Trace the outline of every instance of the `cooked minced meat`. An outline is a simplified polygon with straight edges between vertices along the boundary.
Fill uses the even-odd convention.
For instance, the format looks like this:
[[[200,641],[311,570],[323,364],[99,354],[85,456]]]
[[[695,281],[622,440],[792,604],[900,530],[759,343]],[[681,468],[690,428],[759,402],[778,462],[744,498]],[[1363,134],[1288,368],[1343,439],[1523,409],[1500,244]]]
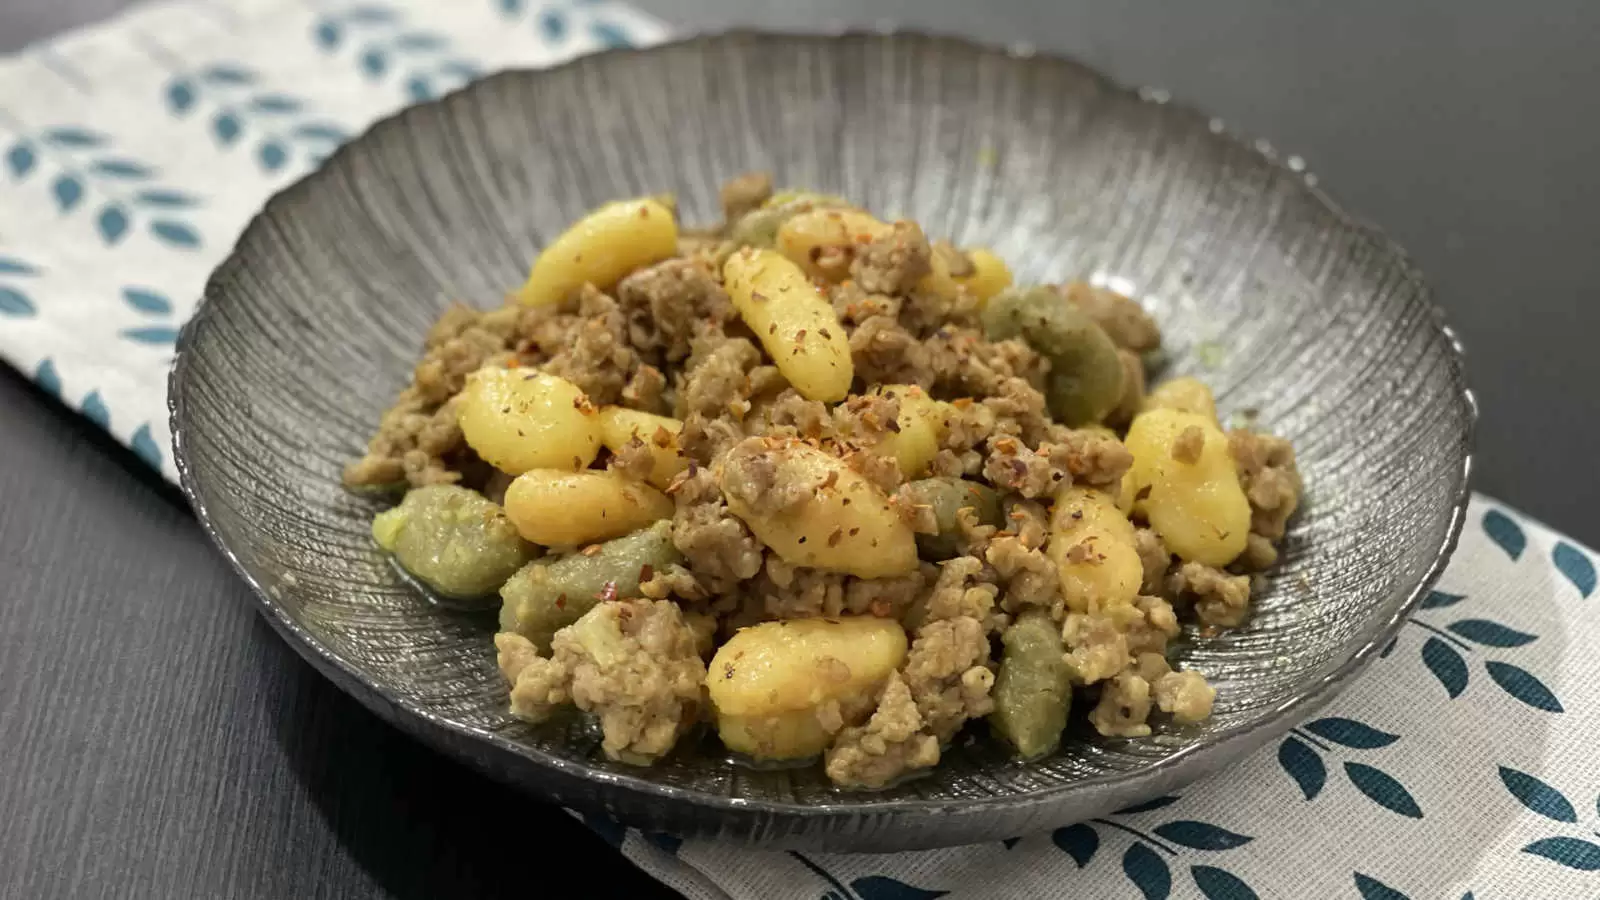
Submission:
[[[825,772],[833,782],[845,786],[876,788],[884,786],[904,774],[936,765],[940,757],[939,739],[931,733],[904,679],[897,673],[891,675],[870,719],[865,726],[843,728],[825,755]]]
[[[485,312],[452,304],[429,332],[412,377],[344,478],[351,487],[461,483],[497,503],[517,503],[510,473],[492,472],[469,445],[456,418],[467,376],[484,367],[521,368],[557,376],[576,387],[583,409],[614,405],[677,419],[678,432],[607,439],[591,467],[662,489],[658,452],[675,443],[686,467],[665,488],[673,516],[654,546],[663,554],[581,600],[591,612],[556,633],[547,656],[514,631],[495,637],[513,715],[536,723],[568,703],[597,717],[611,757],[640,764],[660,757],[702,715],[705,663],[738,629],[770,621],[870,622],[905,629],[904,652],[844,696],[826,696],[826,687],[860,675],[862,659],[819,659],[820,699],[786,723],[801,732],[821,726],[825,772],[838,785],[879,787],[938,762],[942,745],[994,707],[995,639],[1020,615],[1060,627],[1062,659],[1100,734],[1133,737],[1149,733],[1152,721],[1196,722],[1210,715],[1215,693],[1198,672],[1174,671],[1165,657],[1184,620],[1210,629],[1241,626],[1250,616],[1251,574],[1271,567],[1303,487],[1289,442],[1253,431],[1231,431],[1230,448],[1253,517],[1245,551],[1221,569],[1179,559],[1122,486],[1134,460],[1118,435],[1145,406],[1144,356],[1162,345],[1157,324],[1132,298],[1078,281],[1055,290],[1115,347],[1123,391],[1103,423],[1071,427],[1052,416],[1076,356],[1033,335],[990,340],[985,331],[989,296],[973,289],[987,260],[926,236],[914,222],[874,223],[839,246],[817,246],[793,262],[812,279],[855,376],[844,397],[808,398],[804,375],[782,365],[734,307],[725,263],[751,246],[783,249],[782,222],[820,209],[837,222],[845,201],[821,195],[774,191],[770,176],[754,172],[728,182],[720,193],[724,224],[677,236],[677,254],[637,268],[612,285],[586,285],[539,307],[509,303]],[[730,509],[729,500],[752,520],[797,515],[842,476],[860,475],[863,492],[882,495],[887,526],[913,531],[924,559],[871,578],[785,561]],[[1067,486],[1105,491],[1131,516],[1141,575],[1138,594],[1071,613],[1061,595],[1061,570],[1050,552],[1052,501]],[[935,510],[923,478],[959,492],[960,478],[978,483],[991,506]],[[821,452],[836,469],[779,466],[775,448],[800,444]],[[1192,427],[1167,448],[1178,462],[1197,462],[1205,435]],[[825,541],[851,540],[851,511]],[[926,393],[914,407],[904,392],[877,389],[908,384]],[[599,543],[563,553],[600,553]]]

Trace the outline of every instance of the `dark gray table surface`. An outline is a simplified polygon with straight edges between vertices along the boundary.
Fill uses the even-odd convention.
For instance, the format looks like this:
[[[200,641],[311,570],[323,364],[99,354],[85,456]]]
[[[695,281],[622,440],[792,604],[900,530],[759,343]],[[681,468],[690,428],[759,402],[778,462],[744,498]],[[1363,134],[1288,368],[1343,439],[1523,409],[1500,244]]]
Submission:
[[[203,538],[177,495],[95,430],[0,366],[0,897],[524,897],[563,893],[526,882],[541,863],[592,871],[591,896],[669,896],[561,813],[500,788],[404,739],[318,677],[257,618],[245,588]],[[1469,346],[1469,374],[1484,409],[1476,485],[1593,544],[1600,544],[1600,484],[1588,464],[1600,436],[1600,358],[1589,349],[1599,329],[1600,121],[1591,108],[1600,80],[1600,5],[1584,0],[1527,3],[1228,0],[1204,4],[1070,0],[819,0],[639,0],[639,6],[694,28],[739,23],[801,27],[828,20],[893,21],[1072,53],[1130,82],[1157,84],[1306,159],[1333,195],[1356,214],[1379,223],[1414,252]],[[109,14],[122,0],[0,0],[0,51]]]

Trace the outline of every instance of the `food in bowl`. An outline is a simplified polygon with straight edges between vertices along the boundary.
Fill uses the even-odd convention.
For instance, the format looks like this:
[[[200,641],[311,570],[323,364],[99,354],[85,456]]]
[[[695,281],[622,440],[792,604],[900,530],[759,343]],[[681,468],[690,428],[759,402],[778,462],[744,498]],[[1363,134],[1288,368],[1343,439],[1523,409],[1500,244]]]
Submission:
[[[1199,672],[1173,669],[1166,654],[1187,620],[1204,631],[1245,625],[1254,579],[1271,566],[1302,491],[1291,445],[1260,431],[1223,428],[1210,389],[1193,378],[1172,379],[1147,390],[1145,359],[1160,348],[1160,329],[1135,300],[1094,284],[1018,286],[995,253],[929,240],[915,222],[883,220],[839,197],[773,189],[759,173],[726,184],[719,227],[681,229],[668,197],[611,202],[582,219],[539,254],[524,285],[495,310],[451,306],[430,331],[414,376],[344,479],[352,489],[405,487],[403,501],[374,519],[373,536],[412,576],[451,603],[499,607],[498,663],[509,684],[511,714],[538,723],[571,706],[595,716],[609,758],[648,766],[704,720],[736,756],[766,764],[821,762],[837,785],[872,789],[933,766],[954,736],[976,718],[1027,760],[1053,752],[1075,706],[1101,736],[1142,737],[1156,724],[1202,722],[1216,695]]]

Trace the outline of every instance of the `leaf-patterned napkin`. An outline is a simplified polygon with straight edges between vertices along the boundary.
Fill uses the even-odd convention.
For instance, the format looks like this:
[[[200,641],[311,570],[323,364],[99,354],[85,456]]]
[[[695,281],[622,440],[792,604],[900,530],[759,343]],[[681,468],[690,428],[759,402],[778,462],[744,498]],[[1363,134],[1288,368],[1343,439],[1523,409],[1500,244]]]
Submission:
[[[1594,553],[1492,501],[1476,497],[1460,548],[1443,580],[1373,667],[1321,715],[1214,780],[1095,820],[991,844],[888,856],[759,852],[635,831],[591,816],[587,823],[646,871],[696,900],[990,900],[994,898],[1359,898],[1363,900],[1559,900],[1600,897],[1600,653],[1600,612]],[[163,390],[173,340],[212,270],[261,203],[381,115],[499,67],[548,64],[597,47],[656,41],[667,32],[653,20],[617,3],[512,0],[192,0],[161,3],[0,61],[0,355],[172,478]]]

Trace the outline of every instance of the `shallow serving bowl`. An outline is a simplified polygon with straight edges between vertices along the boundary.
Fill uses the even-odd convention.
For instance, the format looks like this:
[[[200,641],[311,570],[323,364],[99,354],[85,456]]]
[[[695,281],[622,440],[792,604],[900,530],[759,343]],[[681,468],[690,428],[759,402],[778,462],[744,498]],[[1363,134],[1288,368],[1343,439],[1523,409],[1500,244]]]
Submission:
[[[389,722],[509,783],[569,806],[603,810],[643,828],[775,846],[882,851],[996,839],[1063,824],[1146,799],[1226,766],[1314,711],[1367,664],[1438,574],[1455,542],[1466,498],[1473,407],[1458,350],[1417,271],[1387,238],[1350,220],[1264,145],[1244,145],[1206,116],[1115,85],[1079,64],[916,35],[804,36],[738,33],[589,57],[550,71],[508,71],[382,122],[269,203],[210,281],[201,310],[183,332],[171,382],[173,428],[183,484],[208,532],[255,590],[270,622],[313,664]],[[1247,630],[1185,644],[1177,656],[1219,685],[1217,715],[1204,727],[1118,742],[1078,736],[1041,764],[1015,765],[986,737],[961,737],[934,773],[877,794],[835,792],[816,769],[757,772],[728,763],[708,742],[650,770],[607,763],[581,723],[530,728],[510,718],[490,639],[494,619],[434,608],[399,579],[368,537],[375,502],[345,493],[338,475],[408,376],[429,323],[453,297],[491,305],[520,282],[537,248],[586,210],[608,199],[675,190],[687,221],[714,218],[717,180],[750,168],[772,169],[778,182],[845,194],[884,215],[919,219],[931,234],[995,248],[1025,282],[1094,276],[1142,298],[1166,330],[1172,373],[1198,374],[1216,387],[1224,409],[1293,439],[1310,492],[1258,614]]]

